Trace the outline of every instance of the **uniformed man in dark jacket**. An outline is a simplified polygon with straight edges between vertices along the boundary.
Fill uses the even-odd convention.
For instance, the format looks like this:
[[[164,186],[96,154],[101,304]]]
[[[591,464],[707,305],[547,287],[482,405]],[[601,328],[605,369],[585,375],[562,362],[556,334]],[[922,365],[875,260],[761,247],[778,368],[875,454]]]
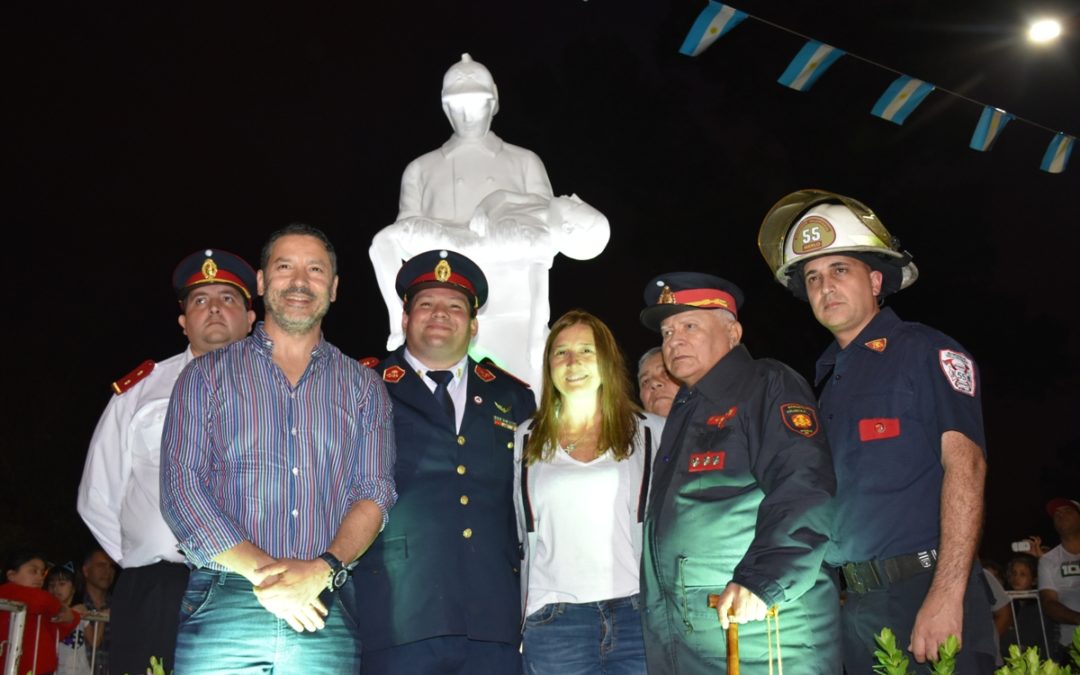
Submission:
[[[818,360],[816,377],[821,390],[820,406],[838,477],[836,514],[825,562],[841,570],[847,587],[841,622],[844,666],[849,673],[868,673],[874,664],[875,634],[888,626],[919,664],[938,659],[939,646],[953,634],[962,642],[956,672],[984,673],[993,670],[995,648],[987,589],[976,556],[982,518],[986,463],[978,368],[968,352],[952,338],[928,326],[903,320],[881,300],[916,281],[918,270],[874,212],[856,199],[821,190],[802,190],[783,197],[768,213],[759,232],[759,246],[777,280],[811,307],[815,317],[836,338]],[[929,673],[929,663],[916,670]]]
[[[712,275],[683,272],[659,276],[646,287],[642,323],[662,334],[664,360],[672,375],[683,383],[671,410],[657,457],[645,528],[642,582],[646,647],[649,675],[723,672],[727,662],[725,630],[730,622],[742,624],[739,638],[740,664],[750,673],[765,673],[768,662],[783,659],[785,673],[839,674],[836,625],[839,606],[835,583],[822,566],[835,486],[832,462],[808,384],[790,368],[770,359],[754,360],[740,341],[743,329],[737,319],[743,293],[732,283]]]
[[[395,476],[399,497],[387,527],[360,561],[352,583],[359,632],[364,648],[361,673],[483,673],[520,674],[520,623],[519,552],[512,499],[514,430],[535,411],[535,398],[527,386],[492,365],[481,365],[467,356],[470,340],[478,332],[476,314],[487,298],[487,280],[478,266],[465,256],[446,250],[421,253],[405,263],[397,275],[396,288],[404,303],[402,326],[407,343],[374,367],[381,375],[392,398],[398,451]]]

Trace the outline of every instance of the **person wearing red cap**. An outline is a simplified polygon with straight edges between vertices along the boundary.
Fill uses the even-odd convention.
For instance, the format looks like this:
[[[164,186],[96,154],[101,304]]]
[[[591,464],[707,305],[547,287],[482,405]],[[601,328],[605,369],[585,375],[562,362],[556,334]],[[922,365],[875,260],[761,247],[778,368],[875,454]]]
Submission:
[[[1058,653],[1054,655],[1059,662],[1065,663],[1068,648],[1072,643],[1074,632],[1080,629],[1080,501],[1063,498],[1055,498],[1046,504],[1046,512],[1053,520],[1054,527],[1061,539],[1061,543],[1039,558],[1039,589],[1040,601],[1046,615],[1058,624]]]
[[[159,468],[160,442],[165,411],[176,380],[183,368],[197,356],[243,338],[250,332],[255,318],[252,303],[256,273],[241,257],[216,249],[201,249],[180,260],[171,279],[180,307],[178,322],[188,342],[185,351],[159,363],[147,360],[111,386],[115,395],[105,408],[91,440],[76,501],[79,513],[105,552],[124,569],[114,589],[110,606],[108,665],[114,673],[145,672],[151,655],[165,660],[167,670],[172,668],[179,607],[188,575],[176,539],[161,516],[159,501]]]
[[[779,659],[787,661],[790,673],[835,675],[840,669],[836,624],[839,607],[835,582],[822,564],[833,514],[832,498],[836,487],[832,461],[808,384],[790,368],[772,359],[754,359],[741,343],[741,290],[730,282],[709,274],[679,272],[658,276],[646,288],[642,324],[661,333],[664,360],[671,374],[683,384],[670,411],[653,467],[652,487],[645,519],[642,570],[643,623],[648,671],[651,675],[722,673],[728,662],[724,632],[732,622],[739,626],[739,656],[746,673],[763,673]]]
[[[526,386],[495,366],[474,361],[467,352],[479,328],[476,316],[489,295],[486,275],[471,259],[452,250],[430,250],[407,260],[399,270],[394,287],[403,306],[402,325],[406,343],[374,367],[384,381],[393,404],[397,454],[395,477],[399,498],[388,526],[360,561],[353,578],[358,631],[365,650],[361,675],[409,673],[475,673],[517,675],[521,672],[519,567],[520,561],[512,498],[514,430],[535,411],[535,397]]]

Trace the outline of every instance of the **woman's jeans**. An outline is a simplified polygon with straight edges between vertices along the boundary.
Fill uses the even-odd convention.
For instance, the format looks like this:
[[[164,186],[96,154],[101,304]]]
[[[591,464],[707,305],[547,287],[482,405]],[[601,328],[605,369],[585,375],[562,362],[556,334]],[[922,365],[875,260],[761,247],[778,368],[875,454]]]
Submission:
[[[639,601],[639,595],[587,603],[556,603],[546,605],[526,618],[523,639],[523,660],[526,675],[590,675],[600,673],[611,675],[642,675],[647,673]]]

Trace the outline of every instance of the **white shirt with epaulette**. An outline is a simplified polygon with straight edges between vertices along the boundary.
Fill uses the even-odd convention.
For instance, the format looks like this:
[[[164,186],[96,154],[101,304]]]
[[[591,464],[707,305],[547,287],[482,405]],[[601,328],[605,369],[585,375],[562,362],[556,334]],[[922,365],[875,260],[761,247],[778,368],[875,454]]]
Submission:
[[[139,567],[163,561],[185,562],[177,547],[177,540],[161,516],[159,482],[160,446],[164,421],[173,386],[184,367],[194,358],[189,348],[182,353],[156,364],[150,373],[129,388],[115,395],[105,408],[92,437],[78,494],[78,511],[104,550],[123,568]]]

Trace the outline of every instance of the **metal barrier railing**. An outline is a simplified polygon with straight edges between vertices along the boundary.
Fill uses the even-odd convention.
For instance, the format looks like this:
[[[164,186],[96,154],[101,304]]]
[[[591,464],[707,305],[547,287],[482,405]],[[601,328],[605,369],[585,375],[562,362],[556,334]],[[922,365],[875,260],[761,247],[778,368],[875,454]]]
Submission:
[[[23,603],[0,599],[0,611],[10,612],[11,618],[7,636],[0,636],[0,654],[3,658],[3,669],[1,675],[26,675],[18,672],[24,636],[27,628],[27,611]],[[81,615],[80,623],[75,631],[83,631],[88,623],[97,623],[96,630],[101,630],[108,621],[108,615],[95,612],[86,612]],[[97,673],[100,665],[97,661],[99,639],[85,642],[89,651],[88,664],[90,673]],[[37,648],[41,635],[42,617],[38,615],[33,623],[34,636],[32,672],[37,672]],[[87,671],[78,669],[76,662],[67,668],[59,668],[55,675],[77,675]],[[56,645],[57,649],[68,649],[68,647],[58,640]]]
[[[1018,613],[1016,607],[1017,600],[1034,600],[1038,613],[1042,638],[1041,651],[1048,659],[1050,654],[1044,615],[1042,609],[1038,590],[1032,590],[1030,591],[1005,591],[1010,599],[1010,606],[1013,620],[1012,625],[1013,636],[1017,645],[1028,646],[1033,646],[1022,644]]]
[[[26,606],[22,603],[8,600],[0,599],[0,610],[10,613],[8,636],[0,636],[3,640],[0,644],[0,653],[3,657],[3,675],[19,675],[17,671],[20,657],[26,618]]]

